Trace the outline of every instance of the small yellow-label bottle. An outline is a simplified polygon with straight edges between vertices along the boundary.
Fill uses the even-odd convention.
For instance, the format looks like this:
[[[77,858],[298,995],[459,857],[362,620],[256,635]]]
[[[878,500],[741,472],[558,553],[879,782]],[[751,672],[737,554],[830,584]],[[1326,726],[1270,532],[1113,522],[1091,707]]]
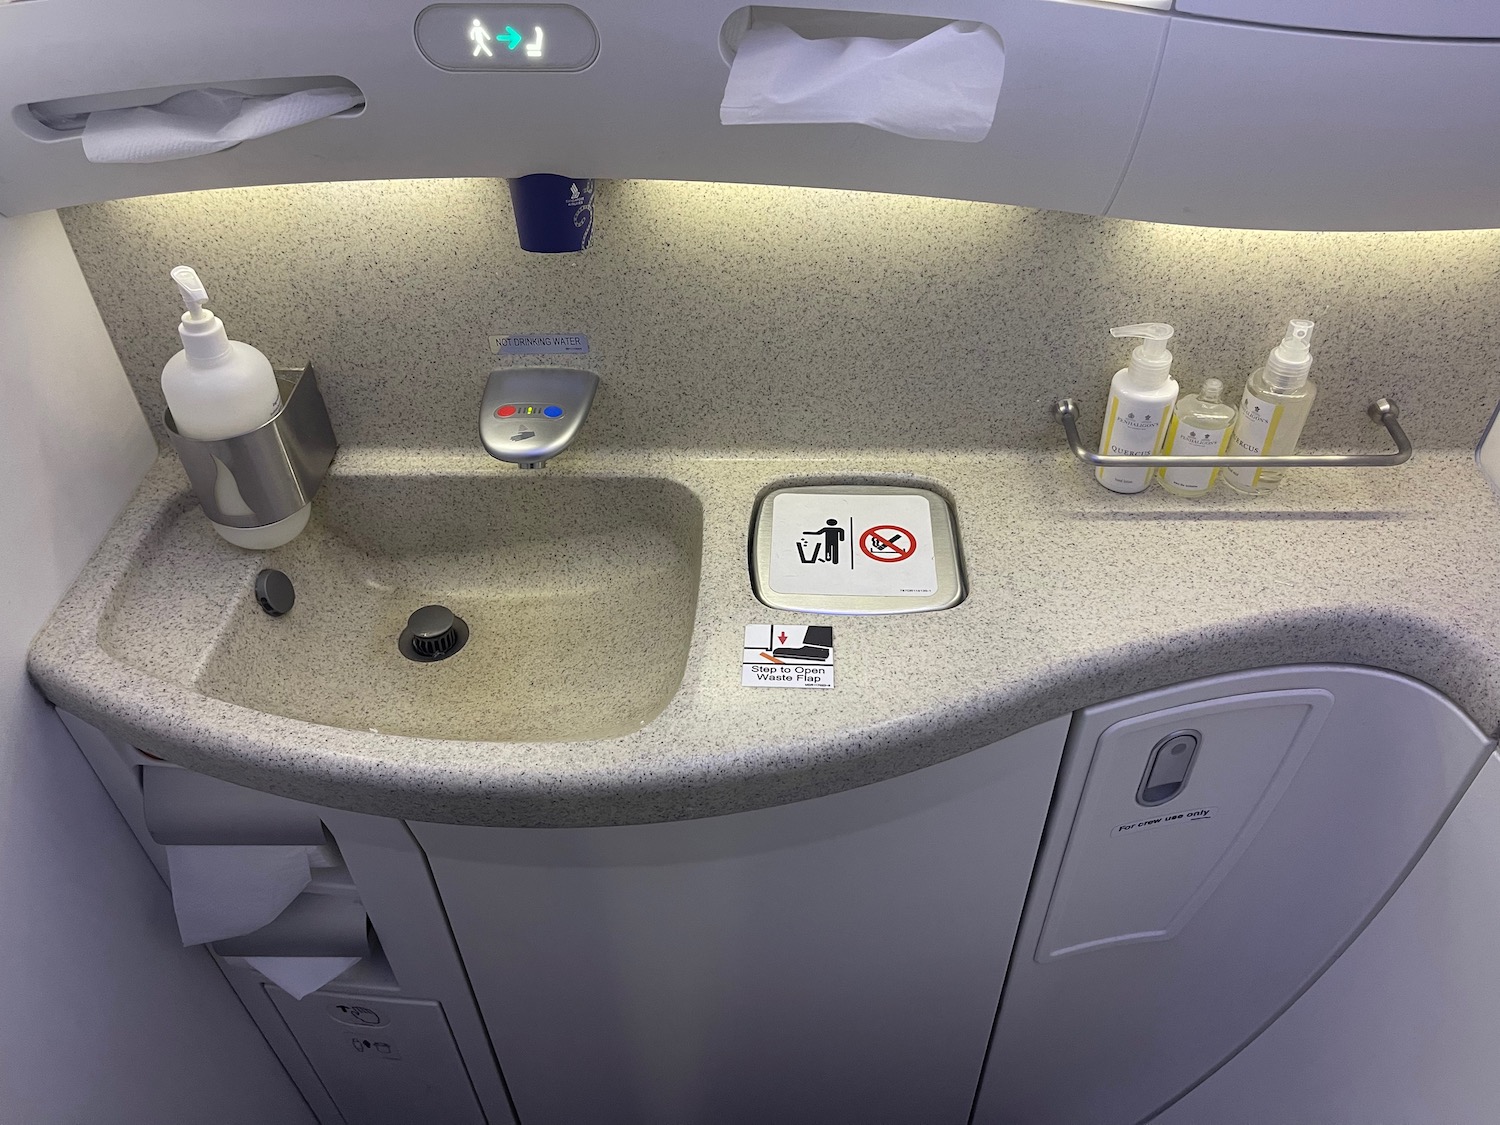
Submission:
[[[1221,400],[1225,384],[1217,378],[1209,378],[1198,395],[1188,395],[1178,400],[1164,441],[1164,454],[1181,456],[1208,456],[1223,455],[1229,446],[1237,411]],[[1161,484],[1169,492],[1182,496],[1203,496],[1211,490],[1219,473],[1217,468],[1163,468],[1158,471]]]

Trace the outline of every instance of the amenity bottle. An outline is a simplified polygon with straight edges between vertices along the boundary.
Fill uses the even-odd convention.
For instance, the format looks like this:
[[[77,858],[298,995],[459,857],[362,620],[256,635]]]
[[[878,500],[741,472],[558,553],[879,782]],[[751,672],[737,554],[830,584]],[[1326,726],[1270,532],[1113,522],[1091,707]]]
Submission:
[[[1304,319],[1291,319],[1284,338],[1270,354],[1265,365],[1254,370],[1247,381],[1230,445],[1230,455],[1289,455],[1295,451],[1316,394],[1316,387],[1308,379],[1311,364],[1310,341],[1315,323]],[[1245,494],[1264,494],[1280,484],[1285,470],[1243,467],[1224,470],[1224,483]]]
[[[1171,325],[1149,322],[1111,329],[1111,335],[1121,338],[1140,338],[1143,342],[1132,351],[1129,364],[1113,376],[1099,453],[1109,455],[1148,456],[1157,453],[1180,388],[1170,375],[1172,356],[1166,345],[1175,332]],[[1107,488],[1118,493],[1137,493],[1145,490],[1153,474],[1153,469],[1143,467],[1139,469],[1101,468],[1096,471],[1097,479]]]
[[[1183,456],[1222,456],[1228,447],[1237,413],[1234,407],[1222,402],[1224,383],[1216,378],[1208,378],[1198,394],[1181,397],[1175,405],[1163,445],[1165,454]],[[1211,489],[1220,471],[1215,468],[1163,468],[1158,470],[1163,488],[1176,495],[1194,497],[1206,495]]]
[[[236,437],[258,428],[275,416],[282,404],[274,370],[265,355],[249,344],[229,339],[223,321],[205,306],[208,297],[200,279],[192,267],[180,266],[170,271],[187,311],[181,316],[178,331],[184,348],[169,359],[162,372],[162,390],[178,434],[201,441]],[[285,545],[305,528],[311,509],[310,503],[282,520],[255,527],[234,527],[211,521],[216,531],[226,540],[245,549],[262,550]],[[224,514],[252,515],[229,468],[219,462],[214,501]]]

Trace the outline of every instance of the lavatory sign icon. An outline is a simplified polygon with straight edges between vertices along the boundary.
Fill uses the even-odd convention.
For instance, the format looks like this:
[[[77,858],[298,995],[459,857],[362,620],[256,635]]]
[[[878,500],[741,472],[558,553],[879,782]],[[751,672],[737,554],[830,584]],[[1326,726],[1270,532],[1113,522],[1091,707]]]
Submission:
[[[806,493],[786,491],[772,499],[769,572],[762,580],[778,594],[888,597],[929,595],[936,590],[937,578],[931,511],[927,498],[917,495]]]
[[[488,45],[491,35],[480,19],[474,18],[468,33],[468,39],[474,44],[471,57],[478,57],[482,54],[486,57],[493,57],[493,52]]]
[[[847,536],[845,529],[839,526],[838,519],[828,518],[823,527],[802,533],[804,537],[797,541],[796,548],[801,563],[806,564],[827,563],[838,566],[840,554],[840,544]],[[814,543],[813,539],[821,539],[822,543]],[[811,554],[807,553],[810,546]]]
[[[859,540],[859,548],[864,555],[877,562],[894,563],[905,561],[915,553],[917,545],[915,536],[903,527],[887,524],[870,528],[862,533]]]

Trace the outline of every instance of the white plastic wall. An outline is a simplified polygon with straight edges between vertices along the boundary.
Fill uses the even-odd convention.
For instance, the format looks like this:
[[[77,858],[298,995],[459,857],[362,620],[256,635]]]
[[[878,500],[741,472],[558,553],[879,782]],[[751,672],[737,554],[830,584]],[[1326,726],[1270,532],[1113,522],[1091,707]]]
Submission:
[[[1500,759],[1493,755],[1412,873],[1360,937],[1282,1017],[1206,1082],[1156,1118],[1152,1125],[1262,1125],[1266,1123],[1316,1122],[1320,1125],[1370,1125],[1375,1122],[1458,1125],[1489,1125],[1500,1103],[1500,1069],[1494,1065],[1494,1045],[1500,1037],[1500,960],[1495,956],[1494,935],[1500,931]]]
[[[1494,747],[1450,701],[1418,682],[1371,668],[1310,666],[1234,673],[1087,708],[1075,719],[973,1117],[975,1125],[1130,1125],[1168,1106],[1279,1016],[1376,914]],[[1156,741],[1174,730],[1201,730],[1203,738],[1186,784],[1172,799],[1147,811],[1135,805],[1134,790]],[[1120,937],[1058,958],[1044,941],[1058,907],[1067,919],[1084,915],[1097,905],[1099,930]],[[1240,784],[1261,788],[1257,810],[1229,849],[1215,825],[1237,816]],[[1098,877],[1100,866],[1116,886],[1139,888],[1142,904],[1168,905],[1162,925]],[[1295,771],[1282,791],[1253,766],[1261,755]],[[1243,725],[1224,726],[1216,699],[1243,696]],[[1367,1124],[1435,1125],[1448,1117],[1366,1117]],[[1268,1113],[1257,1120],[1285,1125],[1326,1121],[1318,1115]],[[1313,742],[1299,766],[1295,742],[1316,726]],[[1200,851],[1222,856],[1206,879]],[[1207,1113],[1195,1120],[1221,1125],[1222,1119]],[[1169,909],[1175,892],[1186,907]]]
[[[1173,17],[1148,113],[1126,175],[1108,213],[1112,216],[1195,225],[1316,230],[1390,230],[1495,227],[1500,221],[1500,42],[1319,33]]]
[[[29,1125],[261,1125],[311,1122],[303,1103],[206,953],[179,946],[167,891],[55,714],[24,677],[25,647],[116,516],[156,453],[55,213],[0,220],[0,598],[0,997],[0,1121]]]
[[[1500,7],[1491,0],[1288,0],[1177,0],[1176,12],[1198,14],[1217,18],[1292,27],[1353,31],[1386,35],[1464,38],[1500,38]]]
[[[598,828],[541,830],[410,824],[428,857],[522,1125],[962,1125],[966,1122],[1069,721],[1066,715],[935,766],[861,788],[793,804],[698,820]]]

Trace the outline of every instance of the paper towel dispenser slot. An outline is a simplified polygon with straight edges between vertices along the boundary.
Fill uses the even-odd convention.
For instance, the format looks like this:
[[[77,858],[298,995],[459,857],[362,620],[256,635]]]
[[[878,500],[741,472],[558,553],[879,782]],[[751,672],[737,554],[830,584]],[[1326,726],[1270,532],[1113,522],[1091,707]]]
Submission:
[[[271,97],[315,89],[348,88],[359,94],[359,103],[346,110],[333,114],[333,119],[358,117],[365,109],[363,94],[355,82],[341,76],[321,75],[222,81],[146,88],[36,102],[16,107],[12,116],[17,126],[30,137],[43,142],[55,142],[76,139],[80,136],[90,114],[102,111],[156,106],[173,96],[196,90],[225,90],[253,97]]]
[[[720,30],[720,50],[731,66],[719,112],[722,125],[808,125],[857,124],[915,139],[978,142],[988,135],[994,123],[1005,65],[1004,44],[995,29],[984,23],[878,13],[749,6],[732,14]]]
[[[364,907],[356,900],[326,895],[304,894],[293,900],[272,922],[243,935],[218,940],[212,943],[213,951],[221,956],[268,957],[369,957],[371,950],[369,921]]]
[[[719,39],[720,52],[726,64],[732,64],[742,38],[751,27],[777,24],[789,28],[806,40],[853,37],[892,40],[918,40],[956,21],[952,19],[904,14],[817,9],[757,5],[742,7],[731,13],[721,27]]]
[[[254,790],[182,769],[150,768],[141,770],[144,819],[148,831],[157,844],[172,845],[323,845],[328,837],[315,806]]]

